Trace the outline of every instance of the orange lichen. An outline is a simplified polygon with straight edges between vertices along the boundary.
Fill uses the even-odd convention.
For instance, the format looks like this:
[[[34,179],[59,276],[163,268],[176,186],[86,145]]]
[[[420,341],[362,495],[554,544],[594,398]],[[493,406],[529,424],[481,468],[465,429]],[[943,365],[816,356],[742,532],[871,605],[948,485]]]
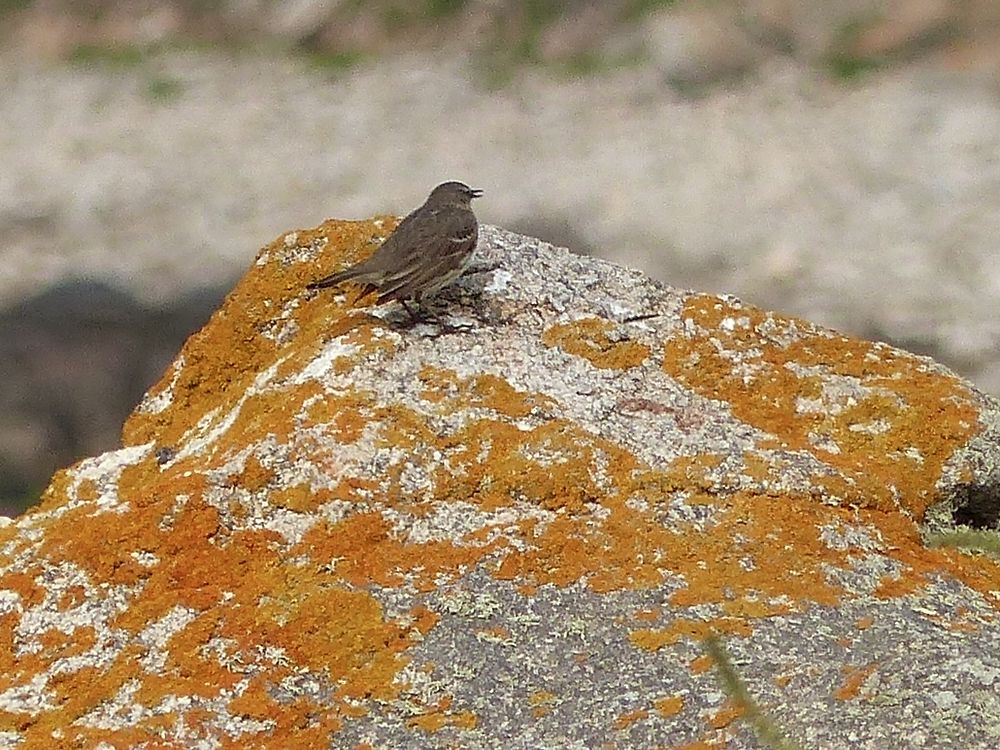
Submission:
[[[173,446],[183,433],[211,410],[217,408],[227,411],[244,395],[256,376],[283,355],[304,348],[294,340],[281,345],[261,333],[291,301],[302,297],[306,284],[323,273],[323,269],[300,263],[270,263],[254,263],[209,323],[186,342],[179,355],[184,365],[176,372],[172,367],[149,392],[156,396],[170,390],[172,401],[170,408],[157,413],[136,411],[123,427],[123,444],[132,445],[152,441]],[[371,221],[328,221],[313,230],[299,230],[295,245],[305,248],[314,242],[326,244],[325,257],[339,265],[361,256],[386,229]],[[320,342],[327,309],[336,304],[328,294],[300,305],[295,319],[302,330],[314,335],[297,338]],[[284,235],[263,249],[260,257],[280,254],[288,250]],[[300,356],[311,356],[312,352],[296,352]]]
[[[665,344],[664,368],[671,376],[705,396],[726,401],[737,418],[771,434],[792,449],[806,451],[839,471],[849,482],[841,486],[843,501],[874,508],[895,509],[899,501],[918,518],[934,498],[934,488],[945,462],[977,429],[977,408],[961,380],[931,371],[922,359],[884,346],[829,333],[801,320],[783,317],[709,295],[693,295],[686,303],[676,334]],[[824,391],[824,386],[839,378],[852,386],[851,397]],[[802,406],[811,402],[821,405],[814,409]],[[936,430],[926,430],[926,424],[936,424]]]
[[[134,413],[124,428],[124,444],[155,443],[148,457],[99,482],[68,470],[55,476],[36,518],[37,539],[2,529],[7,563],[19,554],[38,560],[0,578],[19,609],[38,606],[46,600],[45,563],[56,562],[86,576],[87,584],[66,587],[55,606],[68,612],[86,601],[92,588],[118,587],[129,603],[108,622],[67,633],[55,630],[31,634],[33,649],[21,648],[18,611],[0,615],[0,689],[26,684],[60,658],[87,653],[109,629],[127,641],[109,666],[56,674],[48,685],[51,711],[0,715],[0,728],[21,732],[25,750],[96,744],[171,746],[161,737],[180,724],[210,742],[229,748],[330,746],[342,724],[399,698],[409,649],[435,628],[443,616],[422,605],[385,611],[368,587],[435,591],[482,566],[526,597],[545,586],[584,583],[594,592],[657,588],[670,581],[668,607],[636,611],[632,644],[651,650],[717,633],[748,638],[756,620],[816,605],[835,606],[845,594],[828,571],[852,565],[852,550],[830,549],[820,530],[832,527],[872,527],[899,571],[876,589],[877,596],[909,595],[942,571],[985,593],[997,590],[1000,564],[954,551],[924,549],[913,520],[933,497],[943,463],[975,431],[976,412],[960,381],[928,371],[921,360],[715,298],[690,297],[684,323],[666,343],[665,370],[699,394],[728,402],[735,416],[769,434],[741,456],[685,454],[667,466],[650,467],[619,445],[560,415],[561,406],[546,394],[518,390],[494,373],[461,377],[450,368],[420,368],[417,406],[299,376],[331,340],[325,365],[341,375],[397,349],[400,337],[335,294],[304,295],[305,282],[364,256],[384,229],[371,222],[330,222],[262,251],[277,258],[326,243],[326,254],[314,265],[274,261],[255,265],[151,393],[170,397],[169,408]],[[209,710],[194,708],[137,719],[136,727],[105,733],[69,726],[135,681],[134,702],[149,710],[180,694],[225,701],[231,715],[273,723],[266,733],[228,738]],[[551,326],[542,340],[601,369],[619,370],[646,364],[652,353],[609,321],[590,318]],[[862,505],[856,510],[825,507],[807,492],[719,491],[780,476],[785,458],[756,451],[807,451],[831,470],[812,479],[812,489]],[[337,449],[362,440],[387,454],[405,457],[375,471],[337,472],[338,483],[314,491],[306,478],[285,485],[280,462],[312,462],[320,473],[340,459]],[[409,722],[415,730],[474,729],[478,719],[446,698]],[[330,697],[277,700],[273,687],[307,672]],[[449,530],[447,507],[462,503],[485,519],[466,533]],[[874,665],[848,674],[836,697],[853,698]],[[651,703],[663,719],[680,713],[685,701],[678,694]],[[536,717],[552,709],[557,696],[543,690],[528,697]],[[661,415],[670,407],[638,396],[620,404]],[[442,433],[438,416],[472,411],[462,425]],[[712,620],[693,619],[680,608],[711,604]],[[138,634],[159,631],[172,618],[181,618],[160,644]],[[728,705],[711,720],[721,730],[740,713]],[[281,534],[265,526],[274,510],[291,523]],[[482,626],[485,639],[509,639],[507,626]],[[648,717],[643,709],[618,717],[620,730]],[[409,518],[430,522],[430,532],[409,537]],[[974,621],[940,619],[940,626],[969,631]],[[704,655],[689,663],[694,674],[712,668]],[[159,465],[163,449],[191,448]],[[849,385],[850,399],[839,396],[831,381]],[[689,522],[678,505],[699,506]],[[66,731],[60,745],[52,745],[54,729]],[[413,466],[429,468],[416,482]]]
[[[698,675],[703,674],[709,671],[713,668],[715,663],[711,656],[705,654],[692,659],[688,666],[690,672],[694,675]]]
[[[532,714],[533,718],[538,719],[545,717],[551,713],[557,702],[557,697],[554,693],[544,690],[537,690],[528,695],[528,702],[532,709]]]
[[[603,369],[628,369],[642,364],[651,354],[650,348],[646,345],[624,338],[612,337],[617,327],[611,322],[597,317],[579,319],[571,322],[552,325],[543,333],[542,340],[547,346],[558,348],[570,354],[586,359],[594,366]]]
[[[640,709],[628,712],[616,718],[613,725],[616,730],[623,730],[640,721],[648,717],[648,711],[643,709]]]
[[[855,698],[859,693],[863,684],[867,679],[877,668],[877,662],[874,662],[861,667],[843,667],[845,678],[841,686],[834,692],[834,696],[837,700],[846,701]]]
[[[702,621],[679,618],[665,628],[636,630],[629,634],[630,641],[636,646],[648,650],[657,650],[685,639],[698,642],[713,634],[723,634],[747,637],[752,633],[752,628],[747,621],[733,618],[720,618],[708,621]]]
[[[428,733],[434,733],[445,727],[450,726],[460,729],[467,730],[475,729],[478,724],[478,719],[475,714],[470,711],[450,712],[446,709],[452,704],[450,698],[445,698],[434,709],[407,720],[407,726],[418,729]]]
[[[371,396],[351,391],[337,394],[326,394],[321,398],[314,401],[308,408],[308,419],[315,424],[326,424],[331,437],[342,445],[350,445],[358,440],[372,417],[373,405]]]
[[[670,718],[677,715],[683,710],[685,703],[684,695],[672,695],[656,700],[653,705],[658,713],[665,718]]]
[[[709,720],[709,725],[714,729],[718,730],[727,727],[736,720],[745,716],[747,710],[746,706],[738,703],[732,700],[727,700],[723,705]]]
[[[339,579],[357,585],[372,583],[386,586],[397,585],[410,576],[417,586],[443,582],[441,576],[457,577],[460,570],[476,561],[489,551],[488,547],[462,547],[450,541],[430,541],[418,544],[410,544],[397,539],[385,518],[380,513],[359,513],[336,524],[320,523],[309,530],[298,545],[292,550],[292,554],[307,554],[317,565],[332,565]]]
[[[313,490],[307,485],[302,484],[275,490],[268,493],[268,501],[271,505],[300,513],[308,513],[316,511],[324,504],[333,498],[333,493],[328,490]]]
[[[661,609],[657,607],[638,611],[633,615],[636,620],[647,622],[654,621],[660,618],[663,614]]]
[[[908,576],[885,575],[881,577],[878,585],[872,594],[877,597],[883,599],[897,598],[911,594],[923,586],[925,582],[920,577]]]
[[[775,603],[745,598],[722,603],[722,609],[726,614],[736,618],[751,619],[761,619],[790,613],[793,609],[785,602]]]

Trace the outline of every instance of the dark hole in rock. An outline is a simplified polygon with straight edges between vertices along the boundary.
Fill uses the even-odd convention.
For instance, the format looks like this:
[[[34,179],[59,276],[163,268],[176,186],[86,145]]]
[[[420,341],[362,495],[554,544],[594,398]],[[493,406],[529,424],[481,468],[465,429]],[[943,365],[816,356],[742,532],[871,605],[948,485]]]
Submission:
[[[977,484],[973,485],[964,485],[956,489],[956,507],[953,513],[953,520],[956,525],[964,525],[972,528],[985,530],[996,529],[1000,530],[1000,495],[995,487]]]

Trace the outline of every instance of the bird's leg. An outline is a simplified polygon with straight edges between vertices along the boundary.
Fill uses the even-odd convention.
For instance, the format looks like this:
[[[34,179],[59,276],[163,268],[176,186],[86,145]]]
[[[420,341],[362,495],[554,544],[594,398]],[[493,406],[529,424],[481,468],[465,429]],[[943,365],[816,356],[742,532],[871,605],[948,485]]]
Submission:
[[[493,264],[481,265],[470,265],[463,271],[462,276],[468,276],[483,273],[491,272],[497,270],[501,267],[501,263],[491,263]]]
[[[410,307],[406,300],[401,299],[399,300],[408,314],[412,325],[422,322],[431,323],[439,323],[438,317],[426,307],[420,297],[415,297],[416,310]]]
[[[412,323],[419,322],[420,318],[407,303],[406,300],[400,300],[402,305],[408,314]]]

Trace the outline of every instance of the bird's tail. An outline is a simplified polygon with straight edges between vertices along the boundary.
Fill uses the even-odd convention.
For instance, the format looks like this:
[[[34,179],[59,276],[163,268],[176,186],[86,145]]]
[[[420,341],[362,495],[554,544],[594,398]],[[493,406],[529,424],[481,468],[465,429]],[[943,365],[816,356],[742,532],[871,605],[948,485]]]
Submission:
[[[353,268],[349,268],[335,273],[314,282],[307,284],[307,289],[312,290],[327,288],[338,285],[343,282],[352,279],[356,274]]]
[[[305,286],[309,290],[317,290],[336,286],[347,281],[355,281],[364,285],[359,298],[366,296],[377,289],[377,285],[370,280],[370,272],[365,269],[358,266],[354,266],[332,274]]]

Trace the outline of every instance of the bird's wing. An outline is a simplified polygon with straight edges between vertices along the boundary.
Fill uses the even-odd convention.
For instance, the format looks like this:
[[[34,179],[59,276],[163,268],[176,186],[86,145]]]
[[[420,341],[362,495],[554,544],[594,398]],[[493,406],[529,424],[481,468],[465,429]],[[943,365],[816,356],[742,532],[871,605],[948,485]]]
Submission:
[[[467,257],[475,248],[478,237],[478,226],[474,214],[467,210],[447,207],[426,215],[412,224],[404,246],[399,247],[392,269],[387,272],[379,288],[379,302],[394,299],[406,299],[418,296],[424,289],[434,286],[436,280],[446,279],[461,269]]]
[[[418,209],[405,216],[389,236],[369,257],[350,267],[334,273],[307,285],[310,290],[336,286],[346,281],[354,280],[365,283],[370,287],[376,287],[382,284],[386,271],[394,266],[394,261],[400,252],[400,237],[404,237],[410,233],[410,228],[415,222],[419,223]]]

